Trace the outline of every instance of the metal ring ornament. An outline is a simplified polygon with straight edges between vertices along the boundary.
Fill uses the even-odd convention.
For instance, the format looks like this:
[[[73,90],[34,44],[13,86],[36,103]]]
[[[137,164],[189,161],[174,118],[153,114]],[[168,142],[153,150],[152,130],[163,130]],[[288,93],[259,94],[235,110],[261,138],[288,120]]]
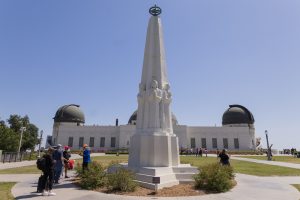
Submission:
[[[156,6],[154,6],[149,9],[149,13],[154,16],[156,16],[160,15],[162,11],[161,8],[155,5]]]

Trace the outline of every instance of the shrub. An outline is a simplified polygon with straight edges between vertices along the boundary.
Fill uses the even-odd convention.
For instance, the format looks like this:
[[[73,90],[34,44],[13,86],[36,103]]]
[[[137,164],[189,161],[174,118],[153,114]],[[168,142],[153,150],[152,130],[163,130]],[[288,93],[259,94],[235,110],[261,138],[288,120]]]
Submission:
[[[223,166],[218,163],[212,163],[214,164],[210,164],[206,165],[200,169],[200,173],[194,176],[195,182],[195,187],[198,189],[202,189],[206,190],[210,192],[225,192],[229,190],[233,187],[232,179],[234,178],[233,169],[231,166]]]
[[[109,174],[108,173],[107,180],[107,188],[112,191],[121,191],[125,192],[130,191],[135,191],[136,188],[138,184],[134,181],[134,174],[130,171],[123,168],[119,168],[115,173]]]
[[[77,165],[75,169],[76,169],[77,176],[80,178],[80,185],[83,189],[87,189],[89,190],[104,186],[105,185],[107,180],[106,177],[106,171],[105,173],[104,168],[100,163],[94,162],[93,162],[89,164],[89,170],[86,170],[83,172],[81,167],[78,163]]]

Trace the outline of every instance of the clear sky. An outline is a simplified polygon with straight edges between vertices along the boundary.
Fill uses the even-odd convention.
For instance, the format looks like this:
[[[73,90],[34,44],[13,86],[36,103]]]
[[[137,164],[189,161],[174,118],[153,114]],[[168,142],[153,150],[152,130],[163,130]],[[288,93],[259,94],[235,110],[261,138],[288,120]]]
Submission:
[[[230,104],[240,104],[248,108],[253,114],[255,119],[256,135],[265,141],[264,131],[268,129],[270,141],[278,149],[295,147],[300,148],[300,91],[300,0],[294,0],[231,0],[225,1],[221,0],[153,1],[131,0],[91,0],[87,1],[71,0],[51,0],[46,1],[34,0],[19,1],[11,0],[0,0],[0,117],[5,120],[12,114],[28,115],[33,122],[48,135],[52,134],[53,117],[60,106],[73,103],[80,105],[85,114],[86,124],[113,125],[118,117],[120,124],[126,124],[130,116],[137,108],[138,85],[141,77],[146,30],[149,17],[148,8],[157,3],[162,9],[162,19],[169,78],[173,95],[172,109],[180,124],[195,126],[221,126],[223,114]]]

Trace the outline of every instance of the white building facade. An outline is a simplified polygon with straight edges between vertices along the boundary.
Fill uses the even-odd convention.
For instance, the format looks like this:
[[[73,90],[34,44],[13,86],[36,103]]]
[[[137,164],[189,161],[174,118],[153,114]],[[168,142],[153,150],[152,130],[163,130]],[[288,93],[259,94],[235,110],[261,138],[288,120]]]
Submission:
[[[60,144],[69,146],[74,150],[78,150],[82,148],[83,144],[88,144],[93,151],[104,151],[130,148],[130,137],[135,133],[136,127],[136,120],[137,114],[135,111],[130,118],[128,124],[122,125],[107,126],[95,125],[84,125],[85,117],[79,106],[80,105],[71,104],[60,107],[56,113],[54,120],[52,139],[52,145]],[[255,136],[254,119],[252,113],[245,107],[238,105],[230,105],[223,115],[222,120],[222,126],[215,126],[211,127],[207,126],[195,126],[179,125],[173,113],[172,120],[174,134],[178,137],[180,148],[196,149],[197,148],[206,148],[209,150],[223,149],[224,148],[230,150],[255,150]]]

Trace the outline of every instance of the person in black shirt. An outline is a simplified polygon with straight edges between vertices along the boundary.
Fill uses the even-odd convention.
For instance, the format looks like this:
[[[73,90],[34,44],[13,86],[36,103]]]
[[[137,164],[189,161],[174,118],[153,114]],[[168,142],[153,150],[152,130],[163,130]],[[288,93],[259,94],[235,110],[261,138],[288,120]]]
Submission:
[[[45,196],[52,196],[57,195],[53,192],[52,191],[54,175],[54,161],[52,157],[52,156],[54,149],[50,147],[49,146],[48,152],[43,157],[45,160],[45,167],[43,171],[42,188],[43,190],[42,195]],[[48,192],[44,189],[46,189],[46,185],[48,182]]]
[[[226,149],[223,149],[221,153],[220,153],[218,157],[220,158],[220,163],[223,165],[230,165],[229,159],[229,155],[227,153]]]

